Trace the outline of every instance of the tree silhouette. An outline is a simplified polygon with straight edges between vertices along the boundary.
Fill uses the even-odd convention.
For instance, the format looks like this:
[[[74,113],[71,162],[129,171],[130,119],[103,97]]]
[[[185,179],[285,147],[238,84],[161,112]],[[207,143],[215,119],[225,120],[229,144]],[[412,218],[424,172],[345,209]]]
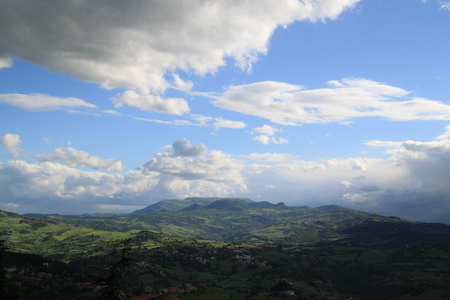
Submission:
[[[0,240],[0,298],[1,296],[0,300],[6,294],[7,282],[5,266],[5,250],[6,252],[5,242],[4,240]]]
[[[0,299],[3,300],[14,300],[21,299],[21,298],[17,291],[14,291],[12,293],[10,288],[8,291],[8,280],[6,276],[5,264],[6,258],[5,260],[7,246],[6,248],[5,244],[5,240],[0,240]]]
[[[126,292],[128,288],[124,281],[124,277],[132,271],[136,260],[132,255],[132,248],[130,244],[132,240],[128,239],[121,243],[121,249],[119,250],[118,257],[114,258],[108,263],[107,267],[102,270],[103,276],[99,276],[95,281],[96,284],[102,286],[101,290],[101,294],[99,299],[118,300],[126,299]]]

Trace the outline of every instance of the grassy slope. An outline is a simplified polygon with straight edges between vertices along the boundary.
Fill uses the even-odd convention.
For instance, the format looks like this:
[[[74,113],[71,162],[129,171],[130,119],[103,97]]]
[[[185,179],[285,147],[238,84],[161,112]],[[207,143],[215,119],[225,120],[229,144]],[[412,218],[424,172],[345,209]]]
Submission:
[[[100,253],[119,241],[130,237],[131,233],[122,232],[104,231],[67,224],[33,218],[29,218],[14,214],[4,212],[0,212],[0,222],[1,234],[0,238],[6,240],[8,246],[12,251],[27,253],[33,253],[60,259],[67,260],[80,254],[90,255],[96,253]]]
[[[189,211],[167,212],[98,218],[68,218],[52,216],[43,218],[48,221],[61,222],[101,230],[108,230],[126,232],[133,230],[151,230],[177,236],[203,238],[211,240],[226,241],[245,243],[265,243],[269,242],[289,244],[304,243],[333,243],[337,242],[381,247],[399,245],[410,242],[426,242],[439,241],[450,244],[450,226],[439,224],[431,224],[414,222],[392,217],[385,217],[364,212],[333,206],[327,206],[315,209],[304,207],[244,209],[241,206],[227,209],[205,209]]]

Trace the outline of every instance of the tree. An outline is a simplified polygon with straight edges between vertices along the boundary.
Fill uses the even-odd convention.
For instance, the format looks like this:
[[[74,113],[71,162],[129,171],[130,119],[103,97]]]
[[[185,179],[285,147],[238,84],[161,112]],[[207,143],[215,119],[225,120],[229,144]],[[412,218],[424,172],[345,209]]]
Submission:
[[[95,280],[96,284],[102,286],[100,298],[98,299],[120,300],[125,298],[126,291],[128,288],[124,281],[124,277],[132,271],[136,260],[132,255],[132,248],[130,244],[131,240],[127,239],[121,243],[121,249],[119,250],[118,257],[112,259],[108,266],[102,270],[104,275],[99,277]]]

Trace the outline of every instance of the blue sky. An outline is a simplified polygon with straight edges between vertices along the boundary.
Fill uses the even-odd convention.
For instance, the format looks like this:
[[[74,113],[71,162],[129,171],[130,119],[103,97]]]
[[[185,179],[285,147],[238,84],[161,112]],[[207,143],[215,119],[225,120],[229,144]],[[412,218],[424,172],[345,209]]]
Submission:
[[[0,209],[22,213],[33,212],[50,213],[129,212],[166,198],[182,198],[192,196],[240,197],[314,207],[331,204],[416,220],[449,223],[450,201],[450,121],[450,2],[439,0],[403,0],[367,1],[363,0],[165,1],[95,1],[70,0],[56,3],[48,1],[5,0],[0,2]]]

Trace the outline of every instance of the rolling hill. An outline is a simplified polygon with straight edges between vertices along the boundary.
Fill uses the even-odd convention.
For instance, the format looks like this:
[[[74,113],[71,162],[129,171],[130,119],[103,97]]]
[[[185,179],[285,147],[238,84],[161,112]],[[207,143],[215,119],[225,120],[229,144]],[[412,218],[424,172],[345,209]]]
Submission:
[[[264,243],[289,244],[350,244],[375,247],[388,247],[415,242],[439,242],[450,245],[450,225],[415,222],[394,217],[387,217],[332,205],[316,208],[287,206],[282,203],[256,202],[248,199],[234,198],[188,198],[180,199],[164,200],[128,215],[122,216],[88,217],[79,218],[75,217],[45,216],[34,219],[51,224],[62,223],[72,231],[74,227],[86,230],[109,231],[124,234],[135,231],[149,230],[175,236],[200,238],[225,242],[248,243],[260,244]]]

